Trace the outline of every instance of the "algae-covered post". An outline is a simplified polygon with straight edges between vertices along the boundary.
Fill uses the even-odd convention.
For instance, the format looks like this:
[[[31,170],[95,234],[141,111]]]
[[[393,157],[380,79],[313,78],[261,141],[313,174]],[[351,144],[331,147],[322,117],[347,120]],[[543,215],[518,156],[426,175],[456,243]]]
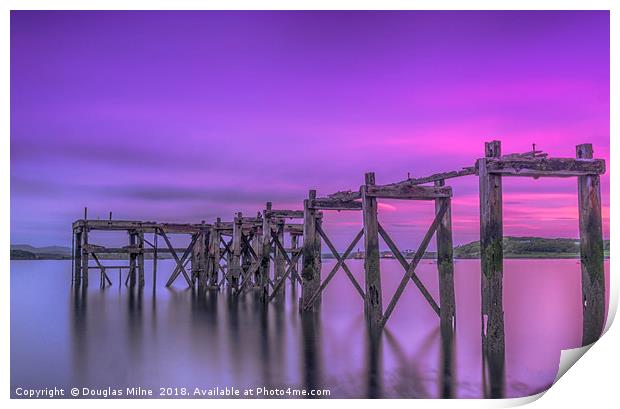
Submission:
[[[320,286],[320,257],[317,258],[317,251],[320,255],[320,245],[317,249],[317,243],[320,243],[317,238],[316,224],[317,220],[317,211],[311,207],[311,203],[316,197],[316,190],[309,190],[308,199],[304,199],[304,208],[303,212],[304,220],[303,231],[302,264],[302,293],[300,305],[304,306],[308,304],[313,295]],[[311,309],[320,303],[320,299],[318,296],[308,308]]]
[[[485,157],[478,160],[480,207],[480,241],[481,273],[481,313],[483,358],[488,364],[489,378],[493,381],[503,378],[505,348],[504,329],[503,294],[503,257],[502,182],[501,175],[489,173],[487,167],[489,160],[501,157],[501,145],[499,141],[493,141],[485,144]],[[494,382],[489,392],[491,396],[503,396],[503,382]]]
[[[377,211],[377,201],[376,197],[368,195],[368,191],[375,183],[375,173],[365,173],[365,184],[361,188],[362,207],[364,230],[364,244],[365,256],[364,260],[365,282],[365,315],[371,330],[375,330],[380,329],[382,318],[382,298],[380,268],[380,259],[378,226]]]
[[[579,220],[582,284],[583,331],[582,340],[582,345],[587,345],[596,341],[602,333],[604,325],[605,303],[604,250],[601,209],[600,188],[600,178],[598,174],[578,176],[578,192]],[[587,160],[593,158],[592,144],[583,144],[576,147],[576,158]]]

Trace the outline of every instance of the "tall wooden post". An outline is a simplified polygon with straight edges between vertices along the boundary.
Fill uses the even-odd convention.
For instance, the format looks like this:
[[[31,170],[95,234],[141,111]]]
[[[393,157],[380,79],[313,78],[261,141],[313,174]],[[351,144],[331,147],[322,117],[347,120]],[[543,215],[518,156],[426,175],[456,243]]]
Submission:
[[[263,212],[262,237],[262,244],[263,246],[261,254],[260,280],[261,290],[260,299],[265,302],[268,300],[270,266],[271,240],[271,232],[270,217],[268,212],[272,210],[272,202],[266,202],[266,208]]]
[[[232,280],[231,284],[234,289],[238,289],[240,272],[241,268],[241,246],[242,224],[242,214],[240,211],[236,216],[233,225],[233,234],[232,253],[231,262],[229,268],[229,274]]]
[[[200,254],[201,240],[200,233],[195,233],[191,235],[191,239],[194,243],[191,254],[191,280],[194,286],[198,280],[200,264],[199,260]]]
[[[490,159],[501,156],[501,142],[493,141],[485,144],[485,158],[478,160],[480,203],[480,235],[482,312],[481,316],[483,359],[486,359],[490,385],[489,397],[503,397],[504,385],[504,368],[505,346],[503,300],[503,250],[502,185],[501,176],[488,173],[487,168],[487,163]]]
[[[454,342],[455,318],[454,270],[452,230],[451,221],[451,198],[435,198],[435,210],[438,214],[443,205],[447,206],[436,232],[437,250],[437,262],[439,277],[440,321],[440,326],[442,342],[442,360],[443,366],[442,376],[443,380],[442,385],[442,396],[451,396],[452,385]],[[445,185],[444,179],[434,182],[435,186],[441,187]]]
[[[320,259],[316,258],[318,240],[317,239],[318,234],[316,229],[317,213],[311,206],[311,202],[316,198],[316,190],[309,190],[309,198],[304,200],[304,214],[302,260],[302,293],[300,306],[306,306],[314,294],[320,286]],[[308,309],[311,310],[320,304],[320,294]],[[320,254],[320,247],[318,251]]]
[[[220,256],[221,254],[220,249],[221,233],[219,229],[221,221],[222,220],[218,217],[216,221],[216,224],[213,228],[210,235],[210,242],[211,246],[210,254],[212,258],[210,269],[211,269],[210,276],[210,287],[219,287]]]
[[[262,229],[256,227],[254,237],[252,241],[252,249],[253,249],[257,259],[256,262],[258,263],[262,263],[263,240]],[[254,286],[259,288],[262,282],[261,275],[261,265],[255,270],[253,280],[254,278]]]
[[[275,282],[278,282],[284,275],[286,271],[286,264],[284,254],[276,244],[274,252],[274,270]],[[277,239],[284,248],[284,220],[282,219],[277,220],[276,229]],[[281,285],[278,291],[278,297],[284,296],[285,291],[285,285]]]
[[[604,247],[602,225],[600,190],[600,177],[596,175],[578,176],[578,193],[579,219],[582,289],[583,328],[582,337],[582,345],[588,345],[596,341],[601,335],[604,329],[605,307]],[[593,150],[591,144],[584,144],[576,146],[576,158],[581,159],[593,159]]]
[[[143,287],[145,283],[144,252],[144,232],[140,230],[137,234],[137,239],[140,252],[137,254],[138,274],[138,281],[139,287]]]
[[[367,186],[375,184],[375,173],[365,173],[365,184],[361,188],[362,207],[364,228],[364,235],[365,257],[364,261],[365,281],[365,313],[371,332],[380,329],[380,323],[383,315],[382,306],[382,298],[380,268],[380,257],[378,233],[377,202],[376,198],[367,195]]]
[[[77,229],[74,229],[74,255],[73,253],[74,261],[73,259],[74,267],[74,281],[76,286],[81,285],[82,271],[82,259],[81,261],[82,253],[82,228],[78,227]]]
[[[153,252],[153,289],[157,288],[156,287],[157,279],[157,272],[158,250],[158,234],[157,230],[155,230],[153,236],[154,251]]]
[[[136,232],[132,230],[128,232],[129,234],[129,245],[131,249],[129,253],[129,284],[132,289],[136,283],[136,269],[137,259],[136,255],[135,248],[137,241],[137,236]]]
[[[295,234],[291,234],[291,261],[296,255],[296,254],[298,247],[298,235]],[[292,285],[293,289],[296,285],[297,278],[298,272],[298,264],[296,261],[292,267],[291,266],[291,271],[290,278]]]
[[[82,230],[82,244],[81,248],[82,252],[81,261],[81,271],[82,283],[84,286],[88,286],[89,274],[89,268],[88,270],[89,262],[89,255],[87,245],[88,247],[88,234],[89,230],[85,223],[85,225]]]

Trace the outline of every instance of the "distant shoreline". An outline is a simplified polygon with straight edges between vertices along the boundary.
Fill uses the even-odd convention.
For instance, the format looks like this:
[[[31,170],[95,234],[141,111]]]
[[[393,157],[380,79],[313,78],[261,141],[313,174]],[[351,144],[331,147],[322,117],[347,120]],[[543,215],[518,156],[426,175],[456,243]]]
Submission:
[[[561,238],[517,237],[507,236],[503,238],[504,259],[580,259],[579,239]],[[23,244],[11,245],[11,260],[72,260],[70,248],[61,246],[35,247]],[[480,246],[479,241],[476,241],[454,247],[454,259],[480,259]],[[112,253],[99,255],[100,260],[128,260],[127,254],[119,254]],[[406,249],[402,251],[402,256],[407,259],[413,259],[416,250]],[[364,252],[359,250],[349,255],[348,259],[364,259]],[[393,253],[389,251],[380,251],[381,259],[396,259]],[[609,259],[610,242],[608,238],[604,243],[604,257]],[[424,259],[436,259],[436,252],[425,252]],[[322,258],[327,260],[336,258],[330,253],[323,253]],[[158,259],[173,259],[171,255],[166,253],[159,255]],[[145,254],[145,259],[152,259],[152,254]]]

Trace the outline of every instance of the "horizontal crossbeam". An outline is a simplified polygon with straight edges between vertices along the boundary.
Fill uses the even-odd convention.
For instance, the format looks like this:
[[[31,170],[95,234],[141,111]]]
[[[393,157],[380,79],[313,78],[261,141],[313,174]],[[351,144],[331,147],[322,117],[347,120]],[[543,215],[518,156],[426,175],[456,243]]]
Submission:
[[[507,159],[503,158],[496,159],[490,158],[486,158],[488,173],[506,176],[545,177],[566,177],[592,175],[596,175],[605,173],[605,161],[600,159],[551,158],[534,159],[520,158],[511,158]]]
[[[406,183],[391,185],[370,185],[366,186],[366,192],[367,196],[382,198],[421,200],[431,200],[439,198],[446,198],[452,196],[452,192],[451,187],[447,186],[436,187],[434,186],[423,186],[413,185]]]
[[[328,198],[319,198],[310,201],[310,208],[317,210],[361,210],[362,206],[361,202],[351,201],[344,201],[336,199]]]

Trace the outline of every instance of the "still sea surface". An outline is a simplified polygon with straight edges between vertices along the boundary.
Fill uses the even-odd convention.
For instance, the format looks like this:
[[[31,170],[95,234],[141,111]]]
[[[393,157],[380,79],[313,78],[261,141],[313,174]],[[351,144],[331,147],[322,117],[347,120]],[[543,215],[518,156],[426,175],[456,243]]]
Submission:
[[[152,388],[157,398],[161,388],[212,389],[217,387],[258,388],[329,389],[331,398],[399,397],[404,398],[431,398],[444,396],[439,318],[410,281],[387,325],[380,347],[372,352],[367,340],[362,299],[341,270],[324,291],[320,313],[312,319],[301,319],[297,302],[301,290],[287,283],[284,301],[263,308],[254,295],[236,297],[223,290],[198,297],[183,286],[182,276],[171,289],[163,286],[174,266],[173,260],[159,260],[156,287],[152,282],[150,260],[146,261],[146,288],[132,292],[119,282],[118,271],[108,271],[114,285],[99,289],[99,273],[91,269],[89,290],[76,293],[71,287],[71,261],[11,261],[11,394],[15,397],[15,388],[111,388],[124,390],[128,387]],[[547,389],[556,378],[561,350],[580,346],[582,320],[579,260],[518,260],[504,260],[504,299],[506,344],[505,397],[527,396]],[[455,264],[456,338],[451,396],[459,398],[484,398],[480,329],[480,260],[457,260]],[[381,262],[384,309],[404,274],[397,261],[384,258]],[[433,260],[423,260],[416,271],[433,296],[438,301],[437,268]],[[363,286],[363,260],[350,260],[346,262]],[[323,260],[323,276],[328,273],[335,261]],[[609,290],[609,261],[605,260],[606,286]]]

